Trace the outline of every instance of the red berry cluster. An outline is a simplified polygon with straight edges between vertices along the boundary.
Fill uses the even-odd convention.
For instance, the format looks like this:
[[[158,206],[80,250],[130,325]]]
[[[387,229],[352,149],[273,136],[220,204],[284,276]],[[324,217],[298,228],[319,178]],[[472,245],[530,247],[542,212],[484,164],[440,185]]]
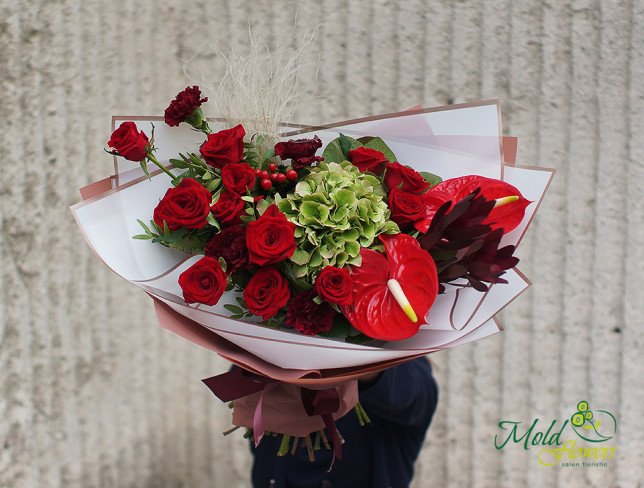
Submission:
[[[255,172],[256,176],[260,179],[260,186],[266,191],[271,189],[274,184],[282,184],[287,181],[293,181],[297,179],[298,175],[296,171],[292,169],[288,169],[285,173],[279,172],[277,164],[271,162],[268,166],[268,170],[256,169]]]

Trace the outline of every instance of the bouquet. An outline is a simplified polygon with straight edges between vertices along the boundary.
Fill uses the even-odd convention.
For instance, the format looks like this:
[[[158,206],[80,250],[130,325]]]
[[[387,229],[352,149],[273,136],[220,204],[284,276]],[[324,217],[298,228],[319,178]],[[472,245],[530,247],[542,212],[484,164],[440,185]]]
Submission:
[[[552,178],[553,171],[514,165],[516,139],[500,135],[500,103],[491,101],[408,111],[314,127],[283,124],[281,134],[251,132],[243,123],[234,125],[204,117],[200,88],[192,86],[179,93],[166,109],[164,118],[144,117],[116,118],[107,150],[115,156],[115,175],[80,190],[84,201],[71,208],[88,243],[110,268],[153,298],[160,325],[218,353],[240,367],[203,381],[221,400],[233,402],[233,425],[247,427],[257,444],[266,431],[284,435],[280,455],[299,442],[312,454],[322,439],[340,457],[341,436],[332,422],[354,408],[361,424],[369,418],[357,400],[356,378],[429,353],[481,339],[503,329],[495,315],[531,284],[516,267],[515,249],[525,233]]]

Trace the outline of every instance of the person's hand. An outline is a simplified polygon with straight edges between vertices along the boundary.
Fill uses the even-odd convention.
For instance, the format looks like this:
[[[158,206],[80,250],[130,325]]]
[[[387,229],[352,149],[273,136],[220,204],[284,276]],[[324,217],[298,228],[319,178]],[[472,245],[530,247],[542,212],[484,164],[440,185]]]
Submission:
[[[365,387],[365,386],[369,386],[375,383],[378,379],[382,373],[382,371],[378,371],[376,372],[366,373],[366,374],[362,376],[358,379],[360,386]]]

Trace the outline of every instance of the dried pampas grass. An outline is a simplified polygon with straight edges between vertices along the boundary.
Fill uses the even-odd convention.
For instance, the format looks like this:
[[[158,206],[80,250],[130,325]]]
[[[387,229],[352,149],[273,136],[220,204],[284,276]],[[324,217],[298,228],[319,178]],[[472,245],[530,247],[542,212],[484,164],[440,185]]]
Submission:
[[[197,55],[184,63],[184,72],[188,78],[196,81],[202,86],[216,112],[216,116],[224,120],[227,128],[242,123],[248,134],[261,134],[271,141],[276,141],[279,137],[281,123],[290,121],[303,94],[299,81],[301,72],[309,77],[318,70],[319,60],[309,54],[316,33],[314,29],[298,35],[293,33],[287,36],[254,34],[249,27],[248,34],[248,43],[243,43],[238,39],[233,39],[226,51],[214,46],[215,54],[224,61],[225,71],[223,76],[209,74],[201,61],[201,69],[195,69],[195,63],[202,55]]]

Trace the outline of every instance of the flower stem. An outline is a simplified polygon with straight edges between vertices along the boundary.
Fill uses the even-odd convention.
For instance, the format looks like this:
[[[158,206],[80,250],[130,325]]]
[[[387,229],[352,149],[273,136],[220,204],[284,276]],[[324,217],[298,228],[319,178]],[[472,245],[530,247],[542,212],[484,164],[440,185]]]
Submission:
[[[146,157],[146,158],[157,166],[167,174],[171,177],[172,181],[173,180],[177,177],[171,173],[166,167],[161,164],[151,152],[149,152]]]

